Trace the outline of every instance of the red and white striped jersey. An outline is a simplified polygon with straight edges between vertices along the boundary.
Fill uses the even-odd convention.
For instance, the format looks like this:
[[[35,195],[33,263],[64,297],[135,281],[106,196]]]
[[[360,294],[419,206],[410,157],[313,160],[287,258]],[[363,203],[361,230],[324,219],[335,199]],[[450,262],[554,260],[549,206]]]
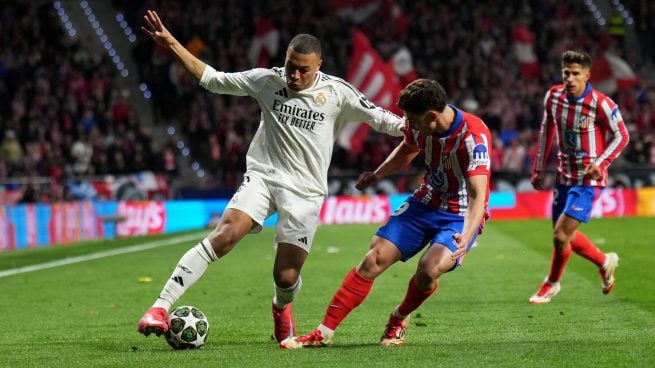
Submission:
[[[490,163],[491,135],[488,128],[480,118],[460,110],[454,106],[448,105],[456,111],[455,121],[449,130],[443,134],[434,133],[429,136],[420,136],[417,130],[411,129],[405,132],[405,143],[417,146],[425,160],[426,173],[420,187],[413,193],[413,197],[434,208],[447,212],[464,216],[469,204],[466,178],[477,175],[485,175],[490,178]],[[485,201],[485,220],[488,216],[489,187],[488,186]]]
[[[565,85],[561,84],[552,87],[547,93],[544,100],[544,112],[539,135],[537,151],[533,166],[533,172],[543,172],[556,133],[559,149],[557,156],[557,170],[556,181],[561,184],[571,186],[576,185],[606,187],[607,183],[607,168],[619,155],[628,142],[628,133],[617,105],[609,97],[594,89],[588,83],[584,93],[580,97],[574,98],[567,97]],[[584,167],[592,162],[601,168],[602,176],[599,180],[584,177]]]

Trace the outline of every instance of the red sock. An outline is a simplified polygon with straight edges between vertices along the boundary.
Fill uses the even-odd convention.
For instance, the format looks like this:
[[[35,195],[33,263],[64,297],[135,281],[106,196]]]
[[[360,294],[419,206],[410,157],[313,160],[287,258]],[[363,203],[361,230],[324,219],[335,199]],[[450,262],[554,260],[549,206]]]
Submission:
[[[604,265],[606,258],[605,254],[588,239],[584,234],[577,230],[571,242],[572,249],[574,252],[596,264],[598,267],[602,267]]]
[[[409,282],[407,292],[404,299],[397,309],[398,313],[404,316],[406,316],[410,314],[414,311],[429,297],[437,290],[438,286],[438,280],[435,286],[432,290],[424,291],[418,289],[416,285],[415,276],[413,276]]]
[[[373,284],[373,280],[366,279],[357,273],[356,269],[352,269],[344,279],[342,284],[333,297],[324,317],[322,324],[332,330],[335,330],[351,311],[359,305],[368,296]]]
[[[548,281],[552,283],[559,282],[564,271],[567,263],[570,257],[572,251],[572,247],[568,244],[562,251],[558,251],[558,249],[553,249],[551,266],[548,278]]]

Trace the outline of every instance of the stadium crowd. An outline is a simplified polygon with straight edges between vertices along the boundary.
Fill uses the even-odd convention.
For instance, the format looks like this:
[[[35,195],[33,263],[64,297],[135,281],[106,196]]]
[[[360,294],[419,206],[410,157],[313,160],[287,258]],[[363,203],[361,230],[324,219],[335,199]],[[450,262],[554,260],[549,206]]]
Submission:
[[[168,27],[193,52],[222,71],[241,71],[255,66],[248,56],[248,46],[256,35],[258,19],[265,16],[279,32],[280,39],[285,40],[295,33],[306,32],[317,35],[324,43],[324,61],[322,69],[328,73],[346,77],[352,46],[350,29],[354,26],[363,30],[382,57],[388,59],[404,45],[411,51],[417,75],[442,81],[455,104],[471,109],[483,118],[495,135],[493,170],[523,174],[529,172],[546,87],[561,80],[558,58],[566,48],[581,48],[595,55],[608,49],[624,58],[639,73],[641,83],[635,87],[621,91],[612,96],[621,107],[633,137],[630,149],[617,165],[655,165],[655,147],[652,133],[655,129],[655,85],[648,73],[652,73],[651,55],[630,48],[599,25],[583,2],[576,4],[553,1],[510,1],[492,4],[487,1],[445,1],[436,5],[429,1],[381,1],[382,6],[362,21],[336,16],[331,2],[221,1],[210,2],[198,0],[182,3],[166,0],[154,1],[115,1],[117,7],[125,10],[132,22],[138,24],[145,8],[157,8]],[[152,87],[163,116],[174,116],[192,143],[194,153],[215,177],[218,185],[234,186],[244,168],[245,151],[258,124],[258,109],[255,102],[223,95],[211,95],[196,87],[171,56],[145,39],[135,49],[135,55],[142,64],[143,77]],[[361,169],[377,167],[395,145],[393,138],[371,132],[360,155],[355,155],[336,145],[331,174],[356,173]],[[531,75],[524,75],[513,51],[513,31],[520,26],[528,26],[534,34],[534,51],[540,63],[538,71]],[[278,50],[256,65],[279,66],[285,50]],[[652,34],[653,24],[646,24],[640,20],[649,20],[641,10],[639,21],[640,36]],[[403,19],[394,18],[394,5],[405,14]],[[646,1],[629,4],[635,9],[648,5]],[[655,12],[655,7],[651,5],[646,14]]]
[[[440,80],[454,103],[482,117],[494,134],[493,170],[523,176],[530,170],[546,87],[559,81],[558,57],[566,48],[581,48],[595,55],[609,49],[627,61],[640,76],[640,84],[613,94],[632,135],[630,146],[615,167],[655,165],[655,83],[652,79],[655,47],[630,48],[622,38],[601,27],[583,2],[570,3],[546,0],[518,0],[501,2],[457,0],[434,3],[430,1],[380,0],[381,6],[365,16],[358,12],[336,17],[334,7],[342,1],[323,2],[231,0],[210,1],[136,0],[113,0],[116,11],[123,12],[134,30],[139,28],[146,8],[157,9],[169,29],[195,54],[221,71],[242,71],[258,65],[280,66],[286,51],[280,48],[254,61],[248,48],[263,23],[278,31],[281,46],[295,33],[308,32],[323,40],[323,72],[346,77],[352,52],[352,27],[362,29],[382,58],[389,59],[404,46],[411,52],[415,75]],[[143,122],[134,111],[127,90],[113,79],[115,70],[107,56],[92,53],[83,43],[67,37],[50,2],[9,0],[0,12],[0,182],[11,177],[51,177],[56,190],[44,195],[44,200],[62,198],[67,182],[89,176],[130,173],[146,170],[177,175],[175,142],[156,142],[152,137],[151,122]],[[197,86],[172,57],[145,37],[140,37],[132,51],[141,77],[152,91],[159,124],[177,125],[210,178],[209,186],[236,187],[245,168],[245,151],[259,123],[259,110],[255,101],[208,93]],[[361,169],[377,167],[396,144],[393,138],[371,132],[360,155],[335,145],[331,175],[356,175]],[[642,44],[652,45],[655,32],[655,5],[648,1],[625,1],[635,18],[635,28]],[[535,71],[524,74],[513,50],[515,28],[527,26],[534,35],[534,52],[539,63]]]
[[[149,124],[144,124],[134,112],[128,90],[116,82],[114,66],[106,55],[95,54],[82,42],[69,38],[61,24],[51,1],[28,2],[24,1],[9,1],[3,3],[0,13],[0,181],[8,186],[27,184],[23,201],[51,201],[72,198],[87,198],[94,195],[92,187],[88,183],[88,177],[99,177],[109,174],[121,175],[148,170],[166,172],[166,152],[173,152],[172,148],[160,148],[152,138]],[[41,186],[30,178],[50,178],[51,184]],[[9,178],[25,180],[13,182]]]

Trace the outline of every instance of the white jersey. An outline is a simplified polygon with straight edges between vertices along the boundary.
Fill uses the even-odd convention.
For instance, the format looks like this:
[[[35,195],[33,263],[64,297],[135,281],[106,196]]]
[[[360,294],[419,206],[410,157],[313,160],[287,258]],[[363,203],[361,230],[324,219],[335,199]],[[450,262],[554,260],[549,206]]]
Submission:
[[[327,174],[332,155],[335,138],[347,122],[366,122],[378,131],[395,136],[402,136],[403,119],[396,115],[371,103],[364,95],[342,79],[318,72],[313,86],[298,92],[288,89],[284,68],[256,69],[234,73],[219,72],[207,64],[199,84],[211,92],[241,96],[250,96],[256,99],[261,109],[260,123],[251,143],[247,155],[247,170],[262,173],[265,178],[303,194],[327,195]]]

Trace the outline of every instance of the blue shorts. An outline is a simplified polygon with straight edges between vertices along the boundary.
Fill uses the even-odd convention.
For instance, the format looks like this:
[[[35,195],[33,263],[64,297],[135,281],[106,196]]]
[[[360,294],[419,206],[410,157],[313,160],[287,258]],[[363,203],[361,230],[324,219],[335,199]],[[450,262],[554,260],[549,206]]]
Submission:
[[[402,262],[407,261],[428,245],[440,244],[455,252],[457,248],[453,239],[453,235],[462,232],[464,223],[463,216],[437,210],[411,197],[402,204],[389,218],[387,223],[378,229],[375,234],[392,242],[402,252]],[[477,237],[477,233],[471,240],[467,247],[467,253]],[[460,264],[459,258],[456,265]]]
[[[567,186],[560,184],[555,184],[554,191],[552,209],[552,220],[554,224],[562,213],[579,221],[584,223],[588,223],[591,217],[591,213],[595,202],[599,197],[601,192],[601,188],[593,186]]]

